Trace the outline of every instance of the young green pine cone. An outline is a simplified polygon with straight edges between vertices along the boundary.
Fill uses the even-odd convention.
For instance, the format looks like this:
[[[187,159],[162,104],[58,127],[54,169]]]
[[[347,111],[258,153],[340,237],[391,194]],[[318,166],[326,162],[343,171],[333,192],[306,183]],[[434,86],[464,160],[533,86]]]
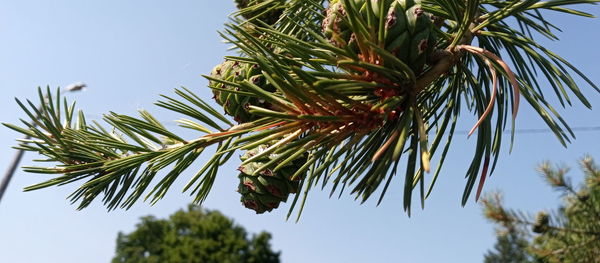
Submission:
[[[412,69],[417,74],[422,72],[428,57],[434,49],[436,37],[431,16],[424,12],[418,0],[353,0],[358,9],[363,21],[368,21],[369,13],[376,23],[373,28],[379,29],[380,14],[385,15],[384,22],[384,39],[385,49],[393,54]],[[355,34],[352,30],[347,17],[347,11],[341,1],[333,0],[328,7],[326,17],[323,22],[323,32],[330,42],[339,47],[349,46],[354,50],[360,53]],[[377,44],[378,38],[378,30],[372,30],[367,40]],[[385,1],[383,13],[379,9],[379,1]],[[370,9],[367,1],[371,2]]]
[[[284,2],[283,0],[235,0],[238,9],[242,10],[247,8],[256,6],[256,10],[248,10],[241,13],[244,18],[249,19],[256,19],[261,21],[267,24],[271,25],[277,22],[283,12],[283,8],[278,8],[275,6]],[[257,7],[262,4],[263,6]]]
[[[539,212],[537,216],[536,215],[536,220],[532,228],[532,231],[535,233],[543,233],[547,231],[549,226],[549,216],[547,213],[543,212]]]
[[[213,89],[214,98],[217,103],[223,107],[226,114],[233,116],[236,121],[240,123],[248,122],[256,119],[258,117],[249,113],[249,106],[252,105],[265,108],[269,108],[271,105],[263,100],[233,92],[227,92],[227,90],[239,90],[238,88],[230,86],[214,81],[209,81],[209,87]],[[262,75],[258,65],[256,65],[234,61],[227,61],[215,67],[211,73],[211,77],[217,79],[237,83],[247,80],[256,85],[270,92],[274,92],[275,88],[267,83],[265,79]]]
[[[241,195],[241,201],[245,207],[254,210],[258,214],[269,212],[278,207],[281,202],[286,202],[289,195],[298,192],[301,178],[296,178],[292,180],[294,173],[299,170],[306,160],[304,157],[299,158],[277,171],[271,169],[279,164],[274,164],[273,166],[254,174],[259,168],[277,156],[276,154],[269,154],[239,167],[240,174],[239,175],[240,182],[238,189]],[[248,151],[240,157],[243,162],[267,149],[272,144],[264,144]]]

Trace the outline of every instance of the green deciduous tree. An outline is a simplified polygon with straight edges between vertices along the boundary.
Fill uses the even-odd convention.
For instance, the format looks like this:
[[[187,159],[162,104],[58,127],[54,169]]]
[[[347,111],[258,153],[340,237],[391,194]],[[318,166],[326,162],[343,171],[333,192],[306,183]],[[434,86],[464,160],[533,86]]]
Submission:
[[[563,203],[560,208],[552,212],[541,211],[534,217],[526,215],[526,213],[505,208],[502,203],[501,198],[497,195],[485,198],[483,204],[486,217],[501,227],[502,231],[520,233],[518,237],[507,241],[512,246],[522,247],[526,244],[528,253],[536,258],[540,262],[556,263],[561,262],[573,263],[578,262],[600,262],[600,171],[591,158],[587,157],[581,161],[581,166],[585,176],[585,183],[578,187],[572,184],[565,176],[568,170],[567,168],[553,168],[549,163],[545,163],[540,166],[540,171],[552,188],[558,191],[564,196]],[[496,255],[502,256],[503,250]]]
[[[217,211],[204,210],[197,206],[190,205],[187,211],[181,210],[176,212],[167,219],[158,219],[152,216],[143,217],[134,231],[128,234],[119,233],[117,238],[116,253],[112,263],[159,263],[163,262],[178,263],[206,263],[210,262],[219,263],[279,263],[280,252],[273,252],[270,243],[271,235],[266,232],[262,232],[249,238],[245,229]]]
[[[593,15],[572,9],[574,4],[596,4],[598,0],[565,1],[561,0],[379,0],[251,0],[237,2],[243,9],[232,18],[221,35],[238,53],[214,68],[207,78],[215,100],[223,109],[214,109],[197,95],[207,90],[178,89],[175,96],[164,96],[157,106],[185,115],[178,123],[203,135],[186,140],[165,127],[145,110],[137,118],[110,112],[103,119],[110,127],[88,121],[57,94],[40,94],[40,99],[49,102],[39,111],[26,102],[20,104],[37,126],[6,125],[33,138],[22,142],[19,148],[40,153],[57,166],[27,167],[28,172],[57,175],[50,180],[25,189],[29,191],[57,185],[78,183],[80,187],[70,197],[81,209],[100,197],[109,209],[128,208],[142,197],[156,203],[201,154],[213,155],[203,167],[188,177],[186,188],[198,204],[206,199],[220,168],[237,150],[246,151],[241,161],[239,190],[243,204],[259,213],[273,210],[293,196],[290,211],[298,205],[303,206],[310,190],[328,186],[332,194],[348,191],[363,203],[375,195],[380,203],[394,178],[399,177],[404,186],[403,208],[409,212],[417,191],[422,206],[440,175],[460,118],[471,118],[475,124],[471,132],[477,138],[472,161],[468,166],[462,200],[464,205],[475,191],[478,199],[487,176],[494,171],[503,146],[504,130],[511,126],[513,132],[521,98],[533,108],[565,146],[574,136],[571,130],[554,108],[578,102],[592,107],[575,81],[578,77],[596,93],[600,90],[577,68],[539,43],[536,38],[557,39],[558,28],[545,18],[544,13],[553,12],[589,17]],[[165,176],[155,176],[167,167]]]

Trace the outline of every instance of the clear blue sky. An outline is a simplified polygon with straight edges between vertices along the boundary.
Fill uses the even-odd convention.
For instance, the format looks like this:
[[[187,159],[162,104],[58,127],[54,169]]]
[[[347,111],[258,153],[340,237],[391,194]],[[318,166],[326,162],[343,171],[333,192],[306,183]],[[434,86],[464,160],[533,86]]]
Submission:
[[[172,120],[178,117],[152,105],[160,94],[170,94],[177,86],[187,86],[208,100],[211,95],[201,74],[207,74],[225,56],[227,46],[221,43],[217,33],[234,7],[233,1],[169,1],[147,0],[66,1],[0,0],[0,121],[14,123],[24,116],[12,98],[34,98],[37,86],[64,86],[76,81],[84,81],[90,88],[82,93],[70,95],[93,119],[109,111],[132,114],[139,109],[147,109],[163,120]],[[326,192],[313,191],[300,223],[285,222],[287,204],[273,213],[259,216],[241,207],[235,188],[237,184],[236,161],[224,167],[205,206],[222,211],[253,232],[264,230],[272,232],[274,249],[282,250],[283,262],[481,262],[483,253],[492,246],[495,240],[493,227],[482,217],[479,205],[471,201],[464,209],[460,205],[465,173],[472,155],[474,141],[460,134],[454,143],[449,161],[425,210],[416,209],[411,219],[403,213],[401,204],[402,180],[396,180],[385,201],[380,207],[375,207],[373,200],[361,206],[346,195],[339,199],[328,199]],[[185,206],[192,199],[179,190],[193,171],[184,174],[165,199],[154,206],[141,202],[129,211],[108,212],[97,203],[83,211],[77,211],[65,198],[75,186],[55,188],[24,194],[21,188],[49,178],[18,172],[0,205],[0,262],[31,262],[92,263],[109,262],[114,252],[115,239],[118,231],[131,231],[140,217],[148,214],[164,217]],[[577,140],[565,150],[550,133],[518,135],[513,153],[509,155],[506,144],[497,173],[487,182],[486,189],[499,189],[504,192],[509,206],[531,210],[556,207],[558,197],[548,189],[534,170],[535,166],[544,159],[576,166],[575,161],[586,152],[600,159],[599,132],[579,132]],[[600,21],[551,14],[552,20],[565,29],[558,43],[544,43],[576,64],[596,82],[600,84],[600,54],[598,50]],[[600,126],[599,110],[587,111],[578,103],[573,108],[559,109],[573,126]],[[0,131],[0,167],[3,172],[13,154],[10,148],[18,134],[3,127]],[[545,124],[524,104],[517,123],[519,128],[543,128]],[[586,86],[581,86],[595,106],[600,108],[600,96]],[[465,115],[463,130],[476,122],[474,117]],[[33,154],[27,154],[22,165],[32,165]],[[600,15],[599,7],[587,7],[589,12]]]

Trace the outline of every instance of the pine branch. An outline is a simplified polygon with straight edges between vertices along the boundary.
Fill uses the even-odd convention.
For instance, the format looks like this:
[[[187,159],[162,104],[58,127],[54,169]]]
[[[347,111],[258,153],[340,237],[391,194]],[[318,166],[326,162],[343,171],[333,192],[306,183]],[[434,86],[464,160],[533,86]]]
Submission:
[[[86,180],[77,191],[71,195],[71,202],[80,202],[80,209],[86,207],[99,195],[104,195],[104,203],[110,209],[114,209],[122,203],[122,207],[131,207],[150,186],[151,182],[159,171],[172,166],[171,171],[154,188],[146,197],[155,202],[162,198],[174,180],[209,146],[219,144],[221,148],[227,145],[226,141],[239,135],[244,130],[227,134],[213,133],[195,140],[187,141],[169,131],[145,111],[140,112],[141,119],[113,113],[105,116],[103,120],[113,127],[111,132],[96,122],[90,126],[81,112],[74,118],[74,104],[69,106],[66,101],[61,102],[62,98],[58,97],[55,104],[45,104],[38,112],[28,100],[29,107],[17,100],[27,114],[31,116],[40,116],[36,122],[37,126],[28,125],[28,130],[9,124],[4,125],[17,131],[30,135],[31,139],[22,141],[19,148],[29,151],[34,151],[46,156],[44,161],[59,162],[55,167],[25,167],[26,172],[63,175],[48,181],[28,187],[24,190],[30,191],[57,185],[62,185],[82,180]],[[182,108],[170,107],[189,116],[208,121],[205,124],[223,131],[211,118],[226,119],[214,110],[210,110],[206,113],[201,113],[187,105],[200,105],[205,108],[209,106],[189,92],[178,90],[187,103],[169,99],[176,105],[186,105]],[[225,158],[219,153],[208,165],[218,167]],[[201,124],[186,120],[184,127],[204,127]],[[208,189],[198,192],[197,196],[206,196]],[[51,99],[52,95],[48,89],[45,96]],[[217,175],[215,170],[207,176]],[[64,113],[59,110],[64,105]],[[229,131],[234,131],[236,127],[231,127]],[[130,188],[133,192],[126,196]],[[213,117],[207,117],[208,112]],[[197,178],[204,176],[200,173]]]
[[[564,7],[568,4],[595,4],[598,0],[564,1],[435,0],[411,1],[378,1],[264,0],[242,8],[220,35],[240,53],[236,56],[230,56],[207,77],[216,102],[240,124],[236,125],[189,90],[176,89],[177,98],[166,96],[156,105],[186,116],[178,122],[183,127],[204,133],[201,137],[187,140],[167,129],[147,112],[141,112],[141,119],[112,113],[103,117],[110,129],[95,123],[89,126],[81,112],[75,117],[73,105],[60,112],[60,103],[48,104],[39,112],[26,103],[18,102],[33,121],[38,115],[43,117],[33,126],[4,125],[34,138],[21,143],[19,147],[46,155],[47,161],[59,163],[56,167],[26,168],[29,172],[63,174],[49,181],[26,189],[31,190],[85,180],[71,198],[83,208],[102,194],[109,209],[132,206],[142,196],[154,203],[163,197],[176,179],[209,147],[217,148],[210,161],[185,186],[199,203],[206,197],[221,165],[240,149],[255,154],[241,163],[241,193],[250,188],[250,194],[279,194],[278,198],[263,198],[263,207],[248,201],[246,205],[264,213],[288,197],[279,190],[289,193],[303,192],[303,197],[318,184],[331,186],[331,193],[348,191],[363,203],[380,190],[379,203],[400,169],[404,171],[404,208],[410,213],[414,189],[419,189],[421,206],[431,193],[449,151],[461,110],[466,109],[477,117],[473,131],[477,138],[472,161],[467,169],[462,204],[467,202],[479,177],[478,195],[482,191],[486,177],[495,170],[501,151],[503,132],[509,122],[514,128],[520,95],[535,109],[564,146],[574,137],[573,132],[548,101],[537,79],[542,75],[548,80],[562,106],[570,105],[575,98],[587,106],[591,106],[574,80],[572,73],[600,92],[586,76],[565,60],[534,41],[534,35],[554,39],[557,28],[543,17],[543,9],[581,16],[590,15]],[[268,174],[287,182],[279,188],[266,182]],[[172,169],[160,180],[154,180],[158,173],[168,167]],[[290,206],[305,205],[298,193]],[[516,19],[517,29],[505,21],[510,18]],[[288,175],[289,166],[297,169]]]

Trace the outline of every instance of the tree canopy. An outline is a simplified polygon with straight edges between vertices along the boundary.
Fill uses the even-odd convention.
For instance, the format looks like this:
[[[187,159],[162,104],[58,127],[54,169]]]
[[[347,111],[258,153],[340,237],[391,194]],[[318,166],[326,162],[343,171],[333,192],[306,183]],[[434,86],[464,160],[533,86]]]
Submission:
[[[163,262],[176,263],[279,263],[280,252],[273,251],[270,243],[271,235],[265,231],[250,237],[244,228],[217,211],[206,210],[194,205],[189,205],[187,210],[180,210],[171,215],[168,219],[158,219],[152,216],[143,217],[133,232],[127,234],[119,232],[116,243],[116,254],[112,261],[114,263],[159,263]]]

